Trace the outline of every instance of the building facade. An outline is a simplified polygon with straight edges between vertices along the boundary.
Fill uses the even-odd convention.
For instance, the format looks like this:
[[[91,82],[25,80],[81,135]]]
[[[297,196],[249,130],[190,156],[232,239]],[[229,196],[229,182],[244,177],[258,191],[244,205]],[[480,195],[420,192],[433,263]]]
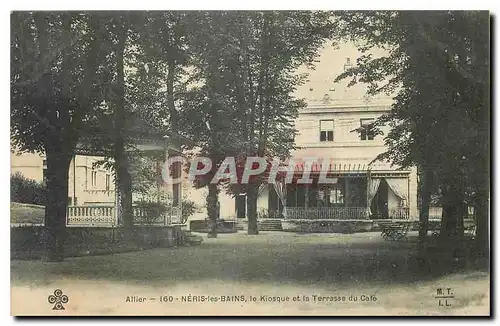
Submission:
[[[289,184],[283,190],[270,184],[260,188],[257,206],[261,217],[291,218],[324,219],[405,219],[417,217],[417,179],[416,168],[402,169],[383,162],[372,162],[378,155],[386,150],[383,139],[384,135],[373,135],[367,127],[380,116],[390,110],[392,102],[391,96],[368,97],[367,85],[359,84],[349,87],[348,80],[336,82],[335,78],[344,70],[350,67],[360,54],[353,44],[345,44],[338,49],[328,47],[324,48],[314,70],[304,69],[308,76],[307,82],[297,90],[296,97],[306,99],[307,107],[300,111],[295,123],[298,133],[295,138],[296,150],[291,153],[296,175],[301,176],[306,168],[311,170],[312,184]],[[222,218],[244,220],[246,216],[246,198],[245,193],[235,197],[220,193],[220,214]],[[327,176],[336,182],[329,184],[318,184],[321,169],[328,170]],[[201,210],[193,219],[206,218],[206,210]],[[194,196],[200,205],[204,205],[204,196]],[[383,126],[382,130],[385,135],[391,129]]]
[[[417,184],[415,168],[402,170],[387,164],[372,161],[385,150],[383,136],[371,134],[368,130],[363,128],[389,109],[388,104],[381,101],[372,103],[348,103],[336,104],[326,103],[322,105],[310,106],[300,112],[296,125],[299,134],[296,139],[297,150],[292,153],[292,158],[298,163],[296,169],[299,173],[308,167],[307,160],[313,158],[311,166],[312,185],[302,184],[288,185],[286,193],[287,214],[306,214],[310,217],[317,214],[318,218],[327,215],[343,219],[356,218],[362,216],[373,218],[407,219],[417,215],[416,196]],[[321,169],[328,171],[328,175],[333,180],[331,184],[322,184],[318,182]],[[317,210],[307,211],[308,206]],[[355,130],[362,129],[360,133]]]
[[[89,155],[85,148],[78,148],[80,155],[75,155],[69,164],[67,226],[84,227],[113,227],[123,224],[122,218],[116,208],[117,199],[115,181],[112,169],[103,165],[104,157]],[[160,179],[150,183],[151,193],[145,193],[141,191],[132,194],[133,208],[133,215],[137,224],[154,223],[159,226],[164,225],[174,225],[179,228],[183,221],[180,200],[182,194],[181,185],[161,184]],[[17,153],[13,150],[11,154],[11,174],[20,173],[25,177],[42,183],[46,177],[46,158],[44,154],[24,153]],[[154,135],[134,139],[135,148],[139,151],[164,155],[166,160],[169,155],[178,156],[180,147],[174,139],[163,135],[156,139]],[[164,202],[167,211],[161,216],[155,216],[152,223],[147,209],[142,208],[136,201],[145,201]],[[150,162],[152,173],[161,166],[161,162]]]
[[[382,135],[374,135],[366,131],[359,133],[355,130],[373,122],[380,115],[389,110],[390,104],[386,103],[353,103],[327,104],[307,107],[301,111],[296,122],[298,133],[295,141],[298,149],[291,153],[296,177],[300,178],[306,169],[310,171],[311,184],[302,184],[295,182],[287,185],[283,194],[274,185],[267,185],[261,188],[258,203],[258,209],[264,212],[266,217],[283,217],[284,206],[288,218],[347,219],[369,218],[374,219],[406,219],[417,217],[417,181],[416,168],[400,169],[387,163],[372,162],[385,148]],[[246,218],[245,195],[235,197],[235,211],[232,215],[227,209],[221,214],[239,218]],[[320,183],[319,178],[322,170],[326,171],[331,183]]]
[[[113,172],[97,163],[103,160],[103,157],[93,156],[84,156],[76,155],[71,161],[69,170],[68,191],[68,205],[72,206],[83,205],[114,205],[115,201],[115,186]],[[25,177],[39,182],[43,182],[46,176],[46,170],[47,168],[45,155],[32,153],[23,153],[21,154],[13,152],[11,155],[11,174],[20,173]]]

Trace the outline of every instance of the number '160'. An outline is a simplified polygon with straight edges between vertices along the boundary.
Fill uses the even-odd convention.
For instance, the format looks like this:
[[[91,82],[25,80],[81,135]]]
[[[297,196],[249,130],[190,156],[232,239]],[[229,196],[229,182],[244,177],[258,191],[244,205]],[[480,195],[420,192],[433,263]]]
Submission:
[[[169,296],[168,295],[164,296],[161,296],[160,298],[160,302],[173,302],[174,299],[173,296]]]

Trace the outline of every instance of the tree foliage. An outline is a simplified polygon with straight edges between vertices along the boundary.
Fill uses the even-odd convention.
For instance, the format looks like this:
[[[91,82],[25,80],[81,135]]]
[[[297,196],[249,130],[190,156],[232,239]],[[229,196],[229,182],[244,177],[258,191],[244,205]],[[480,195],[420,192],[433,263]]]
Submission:
[[[331,12],[282,12],[268,11],[266,12],[212,12],[200,14],[196,19],[202,28],[193,43],[193,64],[199,80],[199,86],[193,88],[185,94],[184,101],[186,105],[185,116],[192,123],[192,137],[198,140],[198,144],[201,149],[200,155],[209,156],[216,165],[206,180],[210,180],[224,158],[228,156],[237,157],[259,156],[264,157],[288,157],[290,152],[294,147],[295,130],[293,124],[299,109],[305,107],[305,102],[294,97],[295,89],[305,81],[305,76],[296,74],[297,68],[305,64],[312,65],[322,44],[331,34],[332,27]],[[246,192],[248,197],[249,233],[256,233],[256,211],[257,189],[263,181],[255,179],[250,185],[224,186],[230,193]]]
[[[45,260],[61,260],[65,229],[69,164],[81,135],[87,126],[87,122],[95,116],[102,98],[102,85],[106,83],[107,70],[100,63],[102,59],[98,38],[101,30],[99,14],[89,15],[74,12],[12,12],[11,18],[11,140],[13,145],[18,151],[45,152],[47,159],[47,186],[48,194],[45,215],[45,232],[44,239],[46,247]]]
[[[347,12],[339,16],[341,36],[357,41],[359,48],[365,53],[357,61],[357,65],[340,75],[338,79],[352,77],[352,83],[359,82],[370,83],[370,94],[382,92],[396,94],[391,111],[377,120],[372,128],[379,131],[382,124],[389,124],[392,128],[385,138],[388,150],[376,158],[390,161],[402,167],[417,165],[423,170],[431,172],[430,177],[443,195],[443,204],[448,217],[460,218],[464,200],[468,196],[479,214],[478,225],[484,226],[487,221],[488,184],[489,162],[489,17],[487,12],[463,11],[408,12],[381,12]],[[387,50],[387,56],[374,57],[367,50],[379,46]],[[484,227],[480,238],[484,242]],[[441,233],[446,234],[446,226]]]
[[[32,204],[45,206],[46,202],[47,192],[45,185],[34,180],[25,177],[20,173],[18,172],[10,176],[10,201],[12,202]]]

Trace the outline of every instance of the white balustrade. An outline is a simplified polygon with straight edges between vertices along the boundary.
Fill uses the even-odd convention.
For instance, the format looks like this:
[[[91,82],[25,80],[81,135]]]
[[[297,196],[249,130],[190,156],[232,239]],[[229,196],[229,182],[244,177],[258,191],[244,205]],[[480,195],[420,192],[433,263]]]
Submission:
[[[396,207],[398,208],[394,208],[389,211],[389,217],[390,219],[401,220],[407,220],[410,218],[409,209],[408,207]]]
[[[69,206],[67,210],[67,218],[66,222],[67,226],[96,227],[110,227],[117,226],[116,210],[114,206]],[[162,216],[148,216],[147,211],[139,207],[133,207],[134,224],[145,225],[143,224],[154,225],[161,225],[182,224],[182,212],[181,207],[168,207]]]
[[[301,207],[286,207],[286,219],[320,219],[343,220],[363,220],[368,218],[368,209],[365,207],[307,207],[309,208]]]
[[[67,226],[116,226],[115,207],[111,206],[69,206],[67,212]]]

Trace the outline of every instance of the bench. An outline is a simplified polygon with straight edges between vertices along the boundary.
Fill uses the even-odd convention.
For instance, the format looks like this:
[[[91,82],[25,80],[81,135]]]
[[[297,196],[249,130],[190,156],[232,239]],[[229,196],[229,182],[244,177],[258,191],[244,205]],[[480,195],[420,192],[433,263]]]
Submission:
[[[474,237],[476,236],[477,226],[475,225],[470,225],[464,228],[464,235]]]
[[[199,245],[203,242],[203,238],[201,236],[192,234],[191,232],[188,232],[185,236],[186,243],[189,245]]]
[[[399,240],[407,238],[407,234],[413,224],[406,221],[402,222],[392,221],[379,221],[378,224],[381,230],[381,234],[385,240]]]
[[[464,219],[464,235],[473,237],[476,235],[476,231],[477,227],[475,223],[472,219]],[[431,231],[432,236],[439,236],[440,232],[440,228],[441,220],[435,219],[431,220],[429,220],[428,229],[430,231]]]

